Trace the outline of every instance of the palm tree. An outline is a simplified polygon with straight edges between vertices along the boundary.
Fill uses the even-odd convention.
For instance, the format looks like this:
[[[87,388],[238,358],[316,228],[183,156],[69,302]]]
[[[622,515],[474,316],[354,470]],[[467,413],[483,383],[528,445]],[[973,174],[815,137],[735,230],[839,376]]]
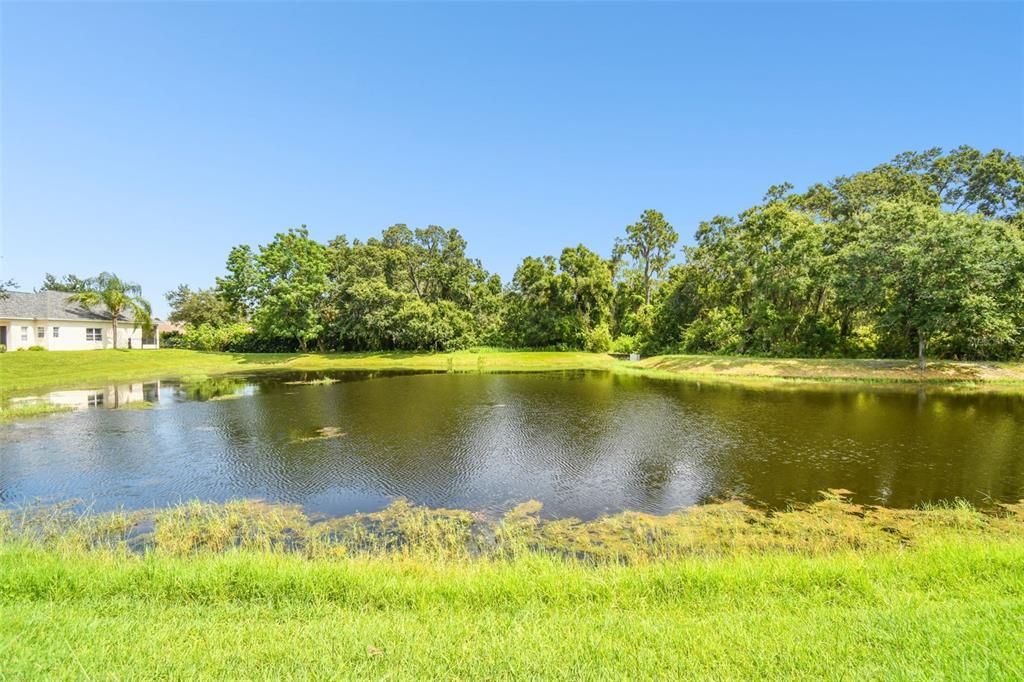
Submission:
[[[133,329],[140,327],[148,334],[152,327],[151,305],[141,295],[141,287],[137,284],[124,281],[114,274],[105,271],[96,277],[86,280],[87,287],[85,291],[69,294],[68,300],[90,307],[99,305],[106,309],[111,319],[113,331],[113,347],[117,349],[117,332],[118,318],[127,312],[131,313],[134,319]]]

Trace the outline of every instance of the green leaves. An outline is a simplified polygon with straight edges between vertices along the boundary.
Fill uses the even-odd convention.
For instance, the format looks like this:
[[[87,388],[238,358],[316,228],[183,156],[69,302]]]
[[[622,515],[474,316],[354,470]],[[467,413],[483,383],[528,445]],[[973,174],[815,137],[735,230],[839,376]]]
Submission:
[[[259,304],[251,318],[257,333],[265,337],[281,337],[295,340],[299,350],[305,351],[321,337],[324,330],[324,311],[327,303],[330,262],[327,247],[310,238],[306,227],[302,226],[276,235],[271,243],[260,247],[255,257],[254,286],[255,297]]]
[[[619,346],[653,351],[677,350],[795,356],[905,356],[924,351],[963,358],[1018,358],[1024,351],[1024,160],[998,148],[985,153],[964,145],[946,153],[937,148],[904,153],[869,170],[814,185],[798,194],[788,182],[770,187],[762,202],[734,217],[716,216],[700,224],[681,264],[671,266],[679,235],[660,212],[647,209],[617,242],[609,260],[581,245],[564,249],[559,256],[525,257],[507,288],[466,253],[468,244],[458,231],[434,225],[414,229],[399,223],[363,243],[340,236],[325,245],[312,240],[304,227],[279,234],[268,245],[234,247],[215,291],[180,289],[169,295],[177,319],[215,326],[239,319],[250,320],[263,349],[299,350],[455,349],[478,343],[601,350],[628,336]]]
[[[733,218],[718,216],[699,225],[694,246],[684,250],[687,262],[672,271],[665,292],[655,298],[656,312],[647,346],[662,349],[809,356],[866,354],[904,356],[926,352],[965,358],[1000,358],[1021,356],[1024,339],[1024,265],[1021,208],[1024,204],[1022,158],[997,149],[984,154],[967,146],[945,153],[938,149],[905,153],[869,171],[814,185],[803,194],[792,194],[789,184],[772,187],[762,203]]]
[[[166,294],[166,298],[171,307],[170,320],[194,327],[202,325],[209,325],[214,327],[228,325],[239,320],[238,316],[232,313],[229,303],[221,292],[213,289],[202,289],[194,291],[187,285],[181,284],[174,290]]]
[[[625,256],[630,260],[628,264],[639,276],[639,281],[645,304],[650,304],[654,286],[673,258],[673,250],[678,240],[678,234],[659,211],[649,209],[643,212],[639,221],[626,228],[626,238],[617,240],[613,257],[616,261]]]
[[[921,356],[933,341],[952,354],[972,355],[997,352],[1017,340],[1020,302],[1013,285],[1020,267],[1021,244],[1012,242],[1001,224],[978,215],[946,213],[937,208],[904,201],[884,203],[861,219],[866,224],[858,239],[845,248],[840,258],[847,271],[865,273],[853,282],[844,282],[849,289],[845,298],[866,308],[882,331],[917,342]]]
[[[506,336],[514,345],[541,347],[551,346],[605,350],[610,346],[611,336],[609,328],[612,318],[612,301],[614,293],[610,263],[581,244],[572,248],[565,248],[557,261],[548,255],[542,258],[527,257],[516,271],[507,299]]]

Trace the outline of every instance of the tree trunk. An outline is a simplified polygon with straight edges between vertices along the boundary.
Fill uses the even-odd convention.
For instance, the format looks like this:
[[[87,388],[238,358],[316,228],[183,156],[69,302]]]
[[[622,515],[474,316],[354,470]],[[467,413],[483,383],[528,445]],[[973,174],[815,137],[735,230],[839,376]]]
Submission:
[[[651,295],[651,267],[649,258],[645,257],[644,274],[643,274],[645,294],[645,304],[649,306]]]
[[[118,337],[117,330],[118,332],[117,323],[117,316],[116,314],[112,316],[113,349],[117,349],[117,335]]]
[[[925,335],[919,331],[918,334],[918,370],[922,372],[926,371],[926,356],[927,340]]]

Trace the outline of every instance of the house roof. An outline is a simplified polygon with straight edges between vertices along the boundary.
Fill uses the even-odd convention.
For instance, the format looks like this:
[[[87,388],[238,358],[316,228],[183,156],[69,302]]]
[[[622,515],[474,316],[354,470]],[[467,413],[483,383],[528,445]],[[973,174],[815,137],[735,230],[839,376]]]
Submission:
[[[153,321],[156,325],[156,331],[159,332],[173,332],[171,331],[183,332],[185,328],[184,324],[170,321],[160,320],[154,317]]]
[[[9,292],[6,298],[0,299],[0,319],[36,320],[89,321],[110,321],[110,314],[101,306],[88,307],[68,300],[71,294],[54,291],[41,291],[37,292]],[[134,317],[129,313],[123,313],[118,317],[119,321],[132,322]]]

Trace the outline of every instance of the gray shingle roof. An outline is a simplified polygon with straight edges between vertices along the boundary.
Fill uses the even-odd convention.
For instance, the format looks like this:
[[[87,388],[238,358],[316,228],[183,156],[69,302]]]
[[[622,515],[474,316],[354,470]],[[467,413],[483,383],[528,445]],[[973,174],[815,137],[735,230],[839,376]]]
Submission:
[[[70,294],[52,291],[41,291],[39,292],[9,292],[8,297],[0,300],[0,319],[28,319],[73,321],[78,320],[95,320],[110,321],[110,316],[101,305],[89,308],[67,300]],[[121,321],[131,322],[133,318],[130,314],[123,314],[117,318]]]

